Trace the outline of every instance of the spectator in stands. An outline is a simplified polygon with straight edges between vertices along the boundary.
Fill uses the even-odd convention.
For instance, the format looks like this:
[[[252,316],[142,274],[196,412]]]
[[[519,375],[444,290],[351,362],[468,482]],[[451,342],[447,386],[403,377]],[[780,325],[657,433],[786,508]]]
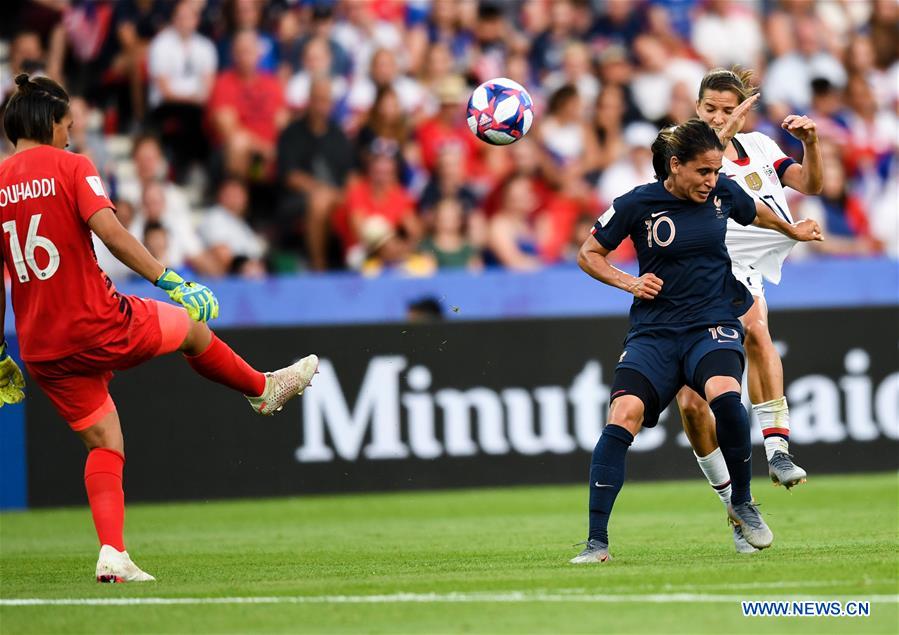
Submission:
[[[698,6],[699,12],[694,21],[691,38],[693,47],[704,59],[708,66],[729,68],[736,65],[745,68],[761,68],[764,39],[759,24],[759,18],[752,4],[730,0],[709,0]],[[689,87],[694,93],[696,87]]]
[[[611,84],[603,87],[596,102],[595,112],[593,121],[599,156],[597,164],[597,169],[602,170],[619,159],[625,153],[626,148],[623,138],[624,118],[626,111],[625,93],[623,88],[615,84]]]
[[[404,35],[399,26],[374,14],[373,2],[346,2],[341,6],[345,19],[334,25],[331,36],[350,56],[352,69],[356,80],[368,73],[373,64],[373,58],[376,52],[381,49],[396,52],[403,50]]]
[[[163,266],[167,268],[173,265],[170,260],[170,241],[169,232],[161,222],[157,221],[148,221],[143,228],[143,234],[141,238],[144,245],[153,257],[157,259]],[[182,271],[184,267],[182,263]]]
[[[216,205],[207,211],[199,227],[199,234],[210,253],[211,257],[218,261],[220,267],[226,272],[247,277],[257,277],[265,273],[264,259],[267,247],[265,242],[250,226],[246,220],[249,198],[246,186],[238,179],[228,178],[219,187]]]
[[[397,94],[392,87],[388,86],[379,89],[374,103],[365,122],[356,137],[357,165],[362,170],[366,164],[368,150],[376,139],[385,139],[395,141],[399,146],[400,180],[405,186],[412,180],[414,167],[419,161],[417,147],[411,138],[410,126],[401,108]]]
[[[282,240],[284,247],[293,248],[297,246],[295,238],[305,234],[305,245],[310,268],[323,271],[327,267],[329,227],[333,213],[343,198],[343,189],[353,167],[353,148],[345,133],[331,118],[332,104],[332,88],[328,78],[314,78],[311,85],[309,105],[304,116],[288,125],[279,136],[277,150],[278,172],[282,188],[279,215],[283,225]]]
[[[597,190],[597,197],[602,206],[608,206],[617,197],[640,185],[653,182],[655,178],[655,174],[652,164],[652,153],[650,148],[659,131],[649,123],[633,123],[626,127],[623,134],[624,145],[628,148],[627,153],[609,166],[602,174],[599,180]]]
[[[419,77],[419,81],[425,93],[423,115],[427,117],[435,116],[440,107],[440,103],[438,98],[439,88],[447,79],[455,74],[455,65],[448,46],[444,43],[438,42],[431,45],[427,50],[422,72]]]
[[[467,217],[475,216],[469,220],[483,228],[483,217],[479,209],[479,203],[477,194],[468,184],[466,180],[466,170],[464,149],[458,145],[448,144],[440,149],[434,173],[421,194],[418,206],[422,217],[427,220],[431,218],[435,207],[439,201],[448,198],[457,199]]]
[[[365,173],[349,185],[346,196],[346,209],[348,217],[348,228],[341,228],[346,247],[361,241],[363,223],[370,217],[378,216],[387,220],[394,231],[402,231],[404,236],[415,242],[420,238],[422,233],[421,224],[415,212],[415,206],[412,197],[401,185],[398,178],[398,171],[400,148],[396,141],[379,138],[374,140],[367,153],[367,163]]]
[[[640,5],[630,2],[613,2],[605,2],[604,10],[597,15],[589,35],[593,50],[603,50],[609,46],[615,46],[627,49],[631,47],[635,39],[643,29],[643,18]]]
[[[565,85],[572,85],[576,90],[581,102],[585,109],[589,109],[595,102],[601,86],[592,69],[589,49],[582,42],[570,42],[564,49],[561,68],[549,74],[543,83],[544,90],[548,93],[553,93]]]
[[[276,144],[279,132],[286,124],[288,116],[282,86],[272,72],[258,70],[260,36],[250,28],[237,32],[233,38],[233,69],[223,71],[217,77],[207,106],[208,120],[214,133],[215,142],[221,149],[226,174],[244,179],[267,181],[273,176]]]
[[[401,275],[418,277],[431,275],[436,268],[432,259],[417,252],[409,239],[399,234],[388,220],[381,216],[372,216],[365,219],[360,230],[360,246],[364,248],[364,259],[359,268],[362,274],[368,276],[376,276],[388,271]]]
[[[150,82],[149,96],[151,125],[161,135],[164,147],[171,151],[176,181],[183,180],[189,163],[206,158],[207,150],[206,138],[202,125],[204,108],[211,91],[217,66],[217,56],[214,44],[207,38],[197,32],[199,14],[195,1],[182,0],[175,7],[170,25],[156,35],[150,45],[148,59]]]
[[[532,214],[535,204],[535,197],[530,179],[523,176],[517,176],[506,182],[504,190],[503,202],[498,212],[491,218],[488,239],[489,256],[492,262],[514,271],[534,271],[541,266],[538,254],[538,230]]]
[[[44,51],[39,34],[32,31],[24,31],[16,34],[10,43],[9,54],[9,65],[0,69],[0,103],[4,103],[8,95],[12,93],[15,88],[14,78],[19,74],[24,72],[34,76],[47,75],[58,81],[62,78],[50,75],[53,69],[48,69]]]
[[[308,104],[311,81],[316,77],[331,78],[332,99],[334,104],[340,106],[346,96],[348,88],[347,83],[343,76],[339,75],[332,76],[331,72],[332,64],[332,52],[326,39],[322,37],[315,37],[306,41],[302,54],[302,66],[288,81],[286,89],[286,96],[289,107],[296,111],[304,111]]]
[[[257,38],[258,56],[256,62],[258,71],[269,74],[276,74],[279,63],[277,46],[274,36],[264,29],[263,12],[268,3],[257,0],[225,0],[222,10],[227,27],[227,35],[218,41],[217,50],[220,69],[230,69],[234,64],[235,40],[241,32],[249,30],[255,33]]]
[[[387,49],[379,49],[372,57],[370,73],[365,75],[357,75],[350,87],[347,97],[347,105],[350,111],[350,121],[349,126],[351,130],[358,129],[366,114],[373,104],[379,88],[391,86],[397,94],[404,113],[414,121],[420,115],[425,104],[425,96],[422,87],[413,79],[401,73],[395,53]]]
[[[135,236],[143,237],[147,225],[151,223],[160,223],[168,233],[167,249],[164,261],[168,267],[182,269],[185,264],[199,275],[222,275],[225,271],[206,251],[190,219],[172,213],[167,209],[166,193],[163,184],[155,182],[147,185],[143,191],[140,209],[129,229]]]
[[[836,255],[868,255],[881,252],[883,247],[871,234],[868,217],[861,200],[849,190],[844,168],[839,161],[825,161],[823,168],[823,188],[819,197],[807,197],[802,200],[798,213],[799,217],[814,219],[819,223],[828,240],[814,244],[814,250],[822,253]]]
[[[190,206],[185,191],[169,179],[169,170],[158,138],[151,135],[142,135],[135,139],[132,146],[132,159],[134,166],[134,173],[128,178],[118,178],[118,196],[123,200],[136,207],[140,205],[143,192],[151,183],[162,182],[165,192],[167,213],[174,216],[179,216],[186,219],[190,218]]]
[[[530,53],[531,59],[531,68],[538,78],[545,79],[551,72],[561,69],[565,49],[568,44],[576,39],[575,22],[575,10],[571,0],[557,0],[551,4],[549,11],[549,26],[533,42]]]
[[[823,48],[823,26],[814,16],[805,15],[796,19],[794,34],[797,49],[787,52],[771,61],[766,72],[761,91],[763,98],[768,106],[771,119],[777,121],[792,112],[807,110],[811,102],[811,80],[817,77],[826,78],[832,85],[842,88],[846,85],[846,72],[840,62]]]
[[[466,121],[466,113],[464,105],[468,97],[468,91],[464,81],[460,76],[450,76],[437,87],[437,95],[441,107],[435,116],[426,120],[419,125],[416,131],[416,136],[421,152],[421,162],[431,174],[435,170],[440,150],[447,145],[456,145],[464,150],[466,170],[469,176],[477,175],[480,167],[478,155],[484,144],[471,134]]]
[[[596,139],[582,117],[583,105],[576,88],[569,84],[561,87],[551,96],[547,113],[538,124],[537,131],[541,145],[547,154],[542,166],[548,179],[556,185],[564,179],[563,172],[573,173],[576,178],[584,178],[598,168],[600,164],[599,150]]]
[[[865,77],[858,75],[854,75],[849,78],[846,90],[846,102],[849,107],[847,118],[850,147],[846,155],[853,173],[875,170],[878,163],[890,153],[895,151],[898,132],[896,115],[887,110],[878,110],[873,90]]]
[[[466,214],[459,200],[455,198],[443,198],[434,207],[432,232],[420,243],[420,248],[423,253],[432,257],[437,268],[442,269],[456,269],[463,268],[472,271],[477,271],[483,268],[483,262],[478,249],[468,239],[469,233],[466,228]]]
[[[465,23],[465,8],[463,4],[453,0],[433,0],[427,20],[423,27],[424,34],[429,50],[437,46],[448,55],[450,64],[447,73],[465,71],[464,64],[471,56],[475,36]]]
[[[302,33],[298,23],[296,27],[286,25],[298,21],[298,13],[293,11],[285,11],[281,19],[282,29],[287,26],[288,36],[281,44],[281,61],[284,72],[287,76],[293,75],[308,67],[305,61],[306,48],[311,40],[323,40],[327,45],[329,56],[329,66],[327,70],[332,79],[348,77],[352,70],[352,62],[348,53],[336,40],[333,34],[334,22],[332,5],[326,1],[319,1],[304,9],[308,14],[309,29]]]
[[[646,35],[639,35],[634,42],[634,54],[639,62],[639,66],[632,80],[631,89],[636,104],[645,120],[656,123],[662,123],[670,108],[673,87],[680,82],[696,88],[700,85],[706,69],[696,61],[683,57],[673,56],[673,52],[666,49],[657,37]]]
[[[110,176],[114,178],[110,157],[106,147],[105,139],[98,129],[97,120],[98,113],[81,97],[71,97],[69,106],[72,117],[72,125],[69,131],[69,151],[88,156],[97,168],[100,174],[109,182]]]
[[[478,84],[495,77],[501,76],[506,65],[506,60],[508,52],[508,43],[514,33],[507,25],[503,11],[503,5],[492,2],[482,2],[478,4],[477,17],[474,30],[475,40],[470,56],[467,75],[474,77],[474,82]]]

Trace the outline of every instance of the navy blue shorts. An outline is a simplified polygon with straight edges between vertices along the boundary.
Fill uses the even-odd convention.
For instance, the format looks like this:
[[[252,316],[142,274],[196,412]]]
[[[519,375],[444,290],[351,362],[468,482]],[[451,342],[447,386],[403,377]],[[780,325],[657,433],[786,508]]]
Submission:
[[[657,423],[658,414],[665,410],[682,386],[686,385],[704,395],[704,387],[697,385],[696,371],[702,359],[711,352],[721,350],[731,350],[738,353],[741,360],[745,360],[743,345],[744,329],[737,319],[716,324],[677,326],[660,326],[642,327],[629,333],[625,341],[624,350],[615,369],[630,369],[643,375],[655,391],[657,411],[653,413],[648,412],[643,425],[650,428]],[[617,396],[613,389],[612,400]]]

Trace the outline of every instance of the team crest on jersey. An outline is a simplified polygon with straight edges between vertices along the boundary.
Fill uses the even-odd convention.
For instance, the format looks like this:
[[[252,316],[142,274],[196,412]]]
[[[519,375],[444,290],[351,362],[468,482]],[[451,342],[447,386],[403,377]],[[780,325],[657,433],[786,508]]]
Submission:
[[[762,187],[763,183],[761,178],[757,172],[753,172],[745,176],[745,181],[747,185],[751,190],[755,191],[759,191]]]
[[[714,196],[713,203],[715,207],[716,218],[720,219],[724,217],[724,215],[721,206],[721,200],[718,196]]]

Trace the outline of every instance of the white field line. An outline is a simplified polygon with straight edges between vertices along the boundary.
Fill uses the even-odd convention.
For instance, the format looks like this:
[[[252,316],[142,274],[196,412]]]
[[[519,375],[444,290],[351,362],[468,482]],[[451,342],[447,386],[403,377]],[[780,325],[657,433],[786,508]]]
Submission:
[[[825,598],[808,596],[750,597],[743,595],[729,595],[690,593],[620,594],[565,594],[519,591],[489,593],[401,593],[385,595],[262,596],[254,597],[191,597],[80,598],[45,599],[39,598],[0,599],[0,606],[114,606],[169,605],[288,604],[381,604],[404,603],[529,603],[533,602],[556,603],[651,603],[660,604],[683,603],[735,603],[748,600],[808,600],[829,601],[835,599],[869,601],[873,603],[899,604],[899,595],[838,596]]]

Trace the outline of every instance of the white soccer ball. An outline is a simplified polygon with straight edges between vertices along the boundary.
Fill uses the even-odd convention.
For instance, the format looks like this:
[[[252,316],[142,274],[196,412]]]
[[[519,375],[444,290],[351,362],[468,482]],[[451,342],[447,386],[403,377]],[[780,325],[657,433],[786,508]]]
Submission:
[[[468,123],[471,130],[478,138],[492,145],[508,145],[522,138],[530,129],[534,116],[532,99],[525,88],[513,80],[506,78],[495,78],[483,83],[474,90],[468,102]]]

